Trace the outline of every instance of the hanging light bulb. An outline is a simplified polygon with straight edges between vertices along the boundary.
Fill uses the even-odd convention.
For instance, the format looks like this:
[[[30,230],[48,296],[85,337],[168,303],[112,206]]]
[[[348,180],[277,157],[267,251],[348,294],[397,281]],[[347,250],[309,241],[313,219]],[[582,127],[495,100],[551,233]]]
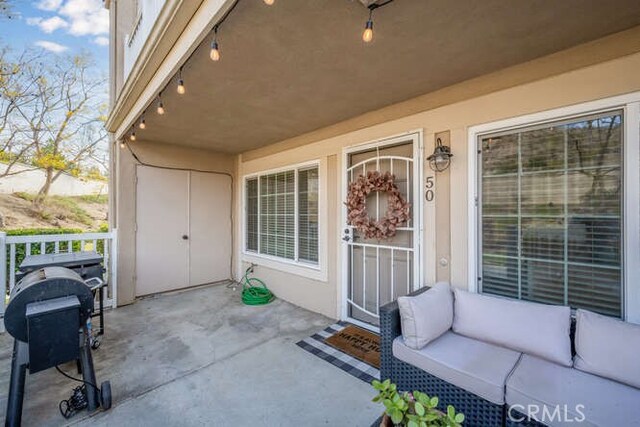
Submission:
[[[362,35],[362,38],[364,42],[368,43],[372,41],[373,37],[373,27],[372,14],[373,10],[371,7],[369,10],[370,12],[368,21],[366,22],[365,29]]]
[[[125,148],[125,144],[124,140],[121,140],[120,143],[120,148]]]
[[[273,5],[275,0],[264,0],[264,2],[265,4],[270,6]]]
[[[146,129],[146,123],[144,117],[142,118],[141,119],[139,123],[139,128],[143,130]]]
[[[184,82],[182,78],[182,68],[181,66],[179,73],[178,84],[177,89],[177,93],[181,95],[185,94],[186,90],[184,84]]]
[[[220,59],[220,54],[219,50],[218,43],[214,40],[211,45],[210,56],[211,60],[215,61],[219,61]]]
[[[218,26],[214,27],[214,38],[211,44],[210,56],[211,60],[216,61],[216,62],[220,60],[221,54],[220,56],[219,46],[217,40],[217,27]]]
[[[135,131],[132,131],[129,138],[131,142],[135,142],[136,140],[136,136]]]
[[[160,93],[158,97],[157,114],[161,115],[165,114],[165,111],[162,100],[161,99],[161,95]]]

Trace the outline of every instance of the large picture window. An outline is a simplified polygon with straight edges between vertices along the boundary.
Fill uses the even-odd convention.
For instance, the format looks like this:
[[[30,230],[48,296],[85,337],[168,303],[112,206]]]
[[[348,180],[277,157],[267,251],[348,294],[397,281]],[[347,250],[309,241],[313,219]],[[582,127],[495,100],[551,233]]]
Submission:
[[[317,166],[294,169],[247,178],[245,182],[246,229],[245,234],[245,251],[311,264],[318,264],[318,191],[319,179]]]
[[[538,302],[568,305],[574,308],[583,308],[618,317],[622,317],[622,281],[623,121],[623,112],[610,112],[581,118],[481,136],[479,140],[480,155],[479,226],[481,276],[479,283],[482,292]]]

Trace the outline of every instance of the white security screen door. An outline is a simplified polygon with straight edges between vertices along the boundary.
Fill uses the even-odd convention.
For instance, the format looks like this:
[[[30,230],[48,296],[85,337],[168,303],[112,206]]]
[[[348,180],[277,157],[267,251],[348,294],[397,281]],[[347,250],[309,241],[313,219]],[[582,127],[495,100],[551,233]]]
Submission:
[[[345,207],[342,234],[345,278],[345,299],[343,316],[349,320],[368,325],[379,326],[378,310],[380,306],[408,293],[417,288],[420,281],[419,263],[420,257],[419,250],[421,201],[419,179],[420,175],[418,135],[410,135],[363,148],[346,152],[346,188],[361,175],[365,176],[369,171],[389,172],[395,176],[395,182],[405,200],[410,203],[410,219],[399,227],[394,237],[382,240],[367,238],[353,226],[347,224]],[[386,215],[388,202],[387,194],[373,191],[367,198],[366,207],[370,217],[378,220]]]

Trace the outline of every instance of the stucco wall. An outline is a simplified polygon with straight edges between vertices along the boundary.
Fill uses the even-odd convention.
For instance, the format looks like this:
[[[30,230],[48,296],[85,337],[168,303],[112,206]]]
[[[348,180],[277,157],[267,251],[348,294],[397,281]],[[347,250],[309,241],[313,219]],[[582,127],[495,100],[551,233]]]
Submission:
[[[468,130],[470,126],[599,99],[640,90],[640,52],[595,65],[444,106],[296,147],[283,150],[276,146],[245,153],[237,164],[236,207],[237,217],[243,214],[240,201],[242,176],[253,173],[317,159],[327,163],[328,223],[326,229],[327,280],[318,280],[281,271],[273,266],[260,265],[255,271],[280,297],[306,308],[336,318],[340,315],[341,270],[339,237],[341,226],[340,209],[343,180],[342,150],[347,147],[382,139],[418,129],[423,132],[425,153],[433,151],[434,133],[450,130],[450,143],[455,156],[448,175],[435,175],[436,187],[440,188],[444,179],[448,180],[448,197],[440,195],[442,203],[435,202],[435,216],[446,215],[450,232],[446,235],[439,234],[435,243],[436,229],[432,211],[425,209],[424,253],[425,282],[435,282],[437,261],[444,255],[450,260],[448,266],[439,268],[438,276],[448,275],[453,285],[466,288],[468,259],[467,202],[468,193],[467,170]],[[245,265],[242,255],[236,259],[236,274],[240,275]],[[236,243],[241,241],[242,221],[236,221]],[[392,106],[387,109],[389,117],[398,117]],[[527,73],[527,66],[518,66],[518,72]],[[562,61],[568,58],[557,57],[555,61]],[[428,166],[424,165],[425,172],[429,172]],[[468,87],[471,92],[478,88]]]
[[[45,172],[39,169],[33,170],[33,167],[16,163],[11,170],[12,175],[0,179],[0,193],[7,193],[22,192],[35,193],[39,191],[45,181]],[[76,196],[83,195],[108,194],[108,185],[107,181],[98,181],[81,179],[67,174],[63,174],[52,183],[49,195]],[[0,163],[0,172],[4,172],[7,168],[6,164]],[[20,171],[24,171],[17,174],[12,174]]]
[[[136,196],[136,160],[132,155],[128,148],[118,148],[116,154],[116,163],[117,175],[115,181],[117,185],[117,197],[115,226],[118,230],[118,305],[132,303],[135,298],[135,276],[136,254],[135,246]],[[141,161],[148,165],[161,167],[178,168],[193,170],[229,173],[233,175],[235,167],[234,157],[205,150],[191,149],[177,146],[144,142],[133,143],[131,148]],[[162,229],[157,231],[162,234]]]

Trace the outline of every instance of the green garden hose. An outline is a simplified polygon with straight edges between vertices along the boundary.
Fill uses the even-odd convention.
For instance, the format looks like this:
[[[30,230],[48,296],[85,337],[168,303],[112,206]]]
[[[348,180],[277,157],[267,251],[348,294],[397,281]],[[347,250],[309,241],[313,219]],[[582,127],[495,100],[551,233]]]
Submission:
[[[260,305],[264,305],[272,302],[275,298],[274,294],[268,289],[263,281],[259,279],[249,277],[249,274],[253,273],[254,265],[251,265],[246,271],[243,280],[242,300],[244,304],[253,306]]]

